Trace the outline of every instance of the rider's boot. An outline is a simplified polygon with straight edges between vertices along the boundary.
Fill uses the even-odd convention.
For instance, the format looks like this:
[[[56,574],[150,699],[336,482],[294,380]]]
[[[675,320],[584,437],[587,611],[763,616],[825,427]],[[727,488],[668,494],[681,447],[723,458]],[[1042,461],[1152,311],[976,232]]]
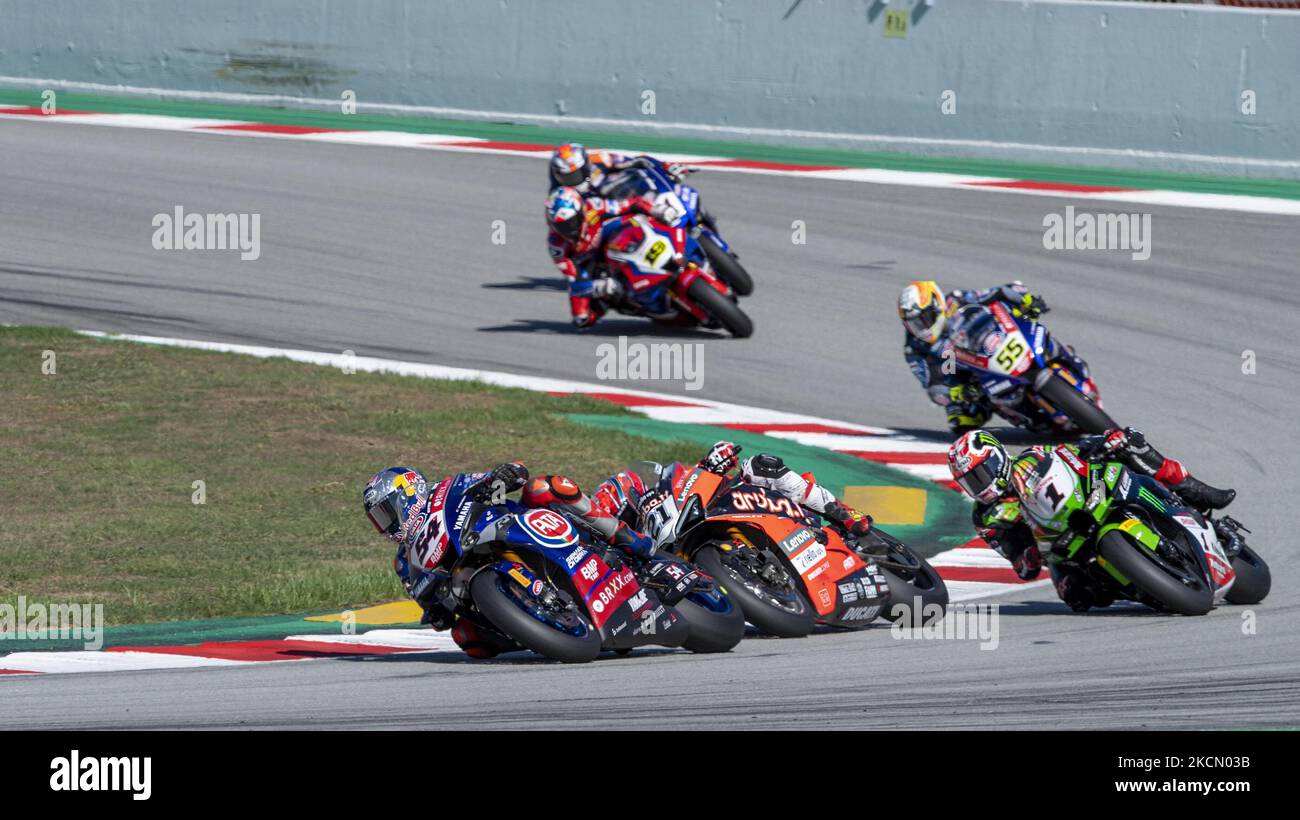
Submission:
[[[1127,432],[1127,441],[1124,449],[1127,463],[1145,473],[1171,489],[1190,505],[1201,510],[1217,510],[1228,506],[1235,498],[1235,490],[1215,488],[1192,476],[1179,461],[1165,457],[1146,441],[1141,432],[1129,428]]]
[[[1218,510],[1227,507],[1235,498],[1235,489],[1220,489],[1209,485],[1188,474],[1180,483],[1167,485],[1185,501],[1199,510]]]
[[[828,504],[822,514],[828,519],[839,529],[848,535],[856,537],[864,536],[869,532],[873,520],[870,516],[855,509],[841,501],[837,500],[832,503]]]

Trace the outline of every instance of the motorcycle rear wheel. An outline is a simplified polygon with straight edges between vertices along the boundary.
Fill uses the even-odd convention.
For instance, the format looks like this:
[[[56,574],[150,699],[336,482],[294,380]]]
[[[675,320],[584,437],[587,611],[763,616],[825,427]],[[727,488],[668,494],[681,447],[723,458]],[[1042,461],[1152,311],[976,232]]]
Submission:
[[[733,255],[724,250],[708,236],[699,236],[699,243],[701,247],[717,275],[730,286],[735,293],[740,296],[748,296],[752,294],[754,289],[754,282],[750,275]]]
[[[1037,390],[1040,396],[1071,419],[1084,433],[1099,434],[1120,427],[1108,414],[1076,389],[1055,372],[1051,374]]]
[[[748,579],[739,571],[730,567],[715,547],[703,547],[694,555],[693,562],[725,587],[729,595],[739,606],[747,620],[764,633],[777,637],[804,637],[811,633],[815,624],[815,616],[811,607],[797,590],[785,598],[788,608],[779,607],[761,597],[750,588],[747,583],[762,583],[757,579]]]
[[[718,319],[725,329],[735,338],[747,338],[753,334],[753,322],[738,306],[733,300],[717,290],[703,277],[692,282],[687,291],[688,297],[706,312]]]
[[[533,617],[511,598],[503,587],[504,583],[496,572],[487,569],[476,575],[470,583],[470,595],[479,611],[497,628],[526,648],[538,654],[565,663],[583,663],[593,661],[601,651],[602,637],[581,613],[576,616],[587,628],[582,636],[568,634]]]
[[[1213,608],[1213,590],[1202,579],[1194,586],[1188,586],[1161,567],[1148,553],[1147,548],[1134,542],[1117,530],[1113,530],[1102,536],[1097,551],[1122,574],[1129,579],[1139,592],[1159,603],[1164,609],[1184,615],[1204,615]]]

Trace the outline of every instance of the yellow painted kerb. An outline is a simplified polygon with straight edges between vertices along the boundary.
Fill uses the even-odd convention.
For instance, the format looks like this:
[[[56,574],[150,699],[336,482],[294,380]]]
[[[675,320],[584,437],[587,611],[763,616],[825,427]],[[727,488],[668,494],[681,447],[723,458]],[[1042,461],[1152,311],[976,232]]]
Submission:
[[[845,490],[843,500],[849,505],[872,516],[875,521],[883,525],[919,525],[924,523],[927,499],[927,490],[920,488],[893,486],[847,486]]]
[[[353,617],[353,623],[360,625],[389,625],[419,622],[423,614],[417,603],[409,601],[398,601],[349,611]],[[347,611],[309,617],[304,620],[322,622],[342,622],[347,619]]]

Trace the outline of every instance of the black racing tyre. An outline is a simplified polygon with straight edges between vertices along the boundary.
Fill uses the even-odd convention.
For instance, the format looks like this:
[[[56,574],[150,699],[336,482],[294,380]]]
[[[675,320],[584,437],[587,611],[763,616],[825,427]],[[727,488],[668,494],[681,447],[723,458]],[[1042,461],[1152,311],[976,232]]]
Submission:
[[[602,639],[599,633],[582,614],[575,614],[575,619],[585,626],[585,633],[580,636],[566,633],[530,615],[506,588],[506,584],[496,572],[488,570],[475,575],[470,585],[470,593],[476,607],[494,626],[526,648],[538,654],[565,663],[581,663],[593,661],[600,652]]]
[[[1197,577],[1192,585],[1185,584],[1160,566],[1147,548],[1133,541],[1118,530],[1112,530],[1101,537],[1098,550],[1101,556],[1132,582],[1138,591],[1159,603],[1164,609],[1184,615],[1202,615],[1210,611],[1213,606],[1213,591],[1203,579]]]
[[[890,588],[889,602],[882,614],[887,619],[893,622],[901,621],[913,625],[927,624],[942,620],[949,602],[949,593],[943,580],[928,562],[918,556],[922,566],[915,570],[900,572],[890,568],[878,567],[885,576]],[[919,615],[916,608],[919,599]],[[934,609],[937,605],[937,616]]]
[[[1271,573],[1268,566],[1261,557],[1248,546],[1244,546],[1242,550],[1233,561],[1232,565],[1237,577],[1224,599],[1234,604],[1255,604],[1261,602],[1268,594],[1271,588]]]
[[[702,234],[697,240],[717,275],[732,288],[735,293],[740,296],[748,296],[753,293],[754,285],[752,278],[745,269],[733,255],[724,250],[710,237]]]
[[[797,589],[784,594],[777,590],[766,589],[775,601],[766,600],[747,585],[760,582],[757,578],[749,578],[724,562],[718,550],[713,547],[703,547],[694,554],[693,562],[724,586],[729,596],[742,610],[744,618],[764,633],[777,637],[804,637],[811,633],[815,624],[815,614],[811,606]]]
[[[683,644],[684,649],[697,653],[713,653],[730,651],[743,639],[745,631],[745,616],[734,600],[725,612],[714,611],[692,601],[689,596],[675,603],[672,607],[686,622],[689,627],[688,637]]]
[[[1120,427],[1108,414],[1053,371],[1043,370],[1036,377],[1035,382],[1042,381],[1041,385],[1035,385],[1038,394],[1044,399],[1066,415],[1084,432],[1090,434],[1100,434]]]
[[[697,278],[689,287],[687,291],[689,298],[711,315],[718,319],[726,330],[735,338],[747,338],[753,334],[753,322],[738,306],[732,299],[718,291],[704,278]]]

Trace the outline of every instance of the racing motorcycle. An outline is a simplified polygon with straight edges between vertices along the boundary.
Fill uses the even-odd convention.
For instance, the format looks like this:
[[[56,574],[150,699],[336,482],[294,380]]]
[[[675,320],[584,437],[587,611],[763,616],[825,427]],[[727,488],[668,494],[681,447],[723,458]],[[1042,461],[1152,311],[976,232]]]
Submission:
[[[1134,473],[1118,461],[1091,463],[1066,446],[1056,446],[1030,472],[1014,477],[1020,491],[1022,512],[1032,525],[1045,562],[1051,566],[1069,566],[1082,572],[1116,598],[1140,602],[1158,610],[1188,615],[1203,615],[1219,603],[1253,604],[1263,600],[1272,585],[1268,565],[1238,534],[1249,531],[1227,515],[1217,523],[1237,534],[1236,547],[1224,548],[1212,519],[1183,503],[1178,496],[1153,479]]]
[[[506,498],[501,487],[450,482],[431,500],[430,511],[440,532],[437,552],[452,551],[450,578],[439,597],[453,610],[474,610],[523,648],[565,663],[593,661],[603,649],[622,651],[649,644],[691,647],[691,623],[732,606],[720,589],[701,583],[686,586],[677,608],[666,603],[652,586],[641,584],[632,566],[612,565],[585,543],[569,517],[548,509],[529,508]],[[718,651],[716,635],[705,634],[701,640],[703,651]],[[705,613],[681,614],[690,607],[711,610]]]
[[[670,226],[686,229],[685,251],[686,259],[701,267],[709,267],[739,296],[751,295],[754,287],[753,280],[719,232],[714,217],[701,207],[699,192],[693,187],[673,181],[661,162],[646,158],[638,165],[615,174],[601,186],[601,195],[616,200],[647,196],[651,197]]]
[[[1016,425],[1068,434],[1080,432],[1098,434],[1119,427],[1104,410],[1098,389],[1084,368],[1073,369],[1063,361],[1053,360],[1056,343],[1036,317],[1010,310],[1004,303],[996,302],[987,306],[969,305],[962,309],[952,333],[952,351],[957,363],[976,375],[981,393],[995,412]]]
[[[928,563],[897,540],[880,531],[864,541],[846,537],[810,512],[786,498],[735,478],[719,476],[698,466],[691,471],[663,477],[659,494],[643,507],[645,531],[676,554],[686,557],[726,583],[750,622],[763,631],[782,638],[807,635],[816,623],[845,628],[864,627],[883,614],[892,620],[907,618],[920,622],[943,612],[949,599],[943,581]]]
[[[605,304],[619,313],[644,316],[656,321],[726,329],[733,337],[744,338],[753,333],[753,321],[738,307],[736,295],[709,267],[697,264],[686,255],[687,230],[681,227],[673,227],[645,215],[632,215],[622,218],[622,226],[606,243],[602,265],[598,268],[597,277],[617,280],[613,296],[605,298]]]

